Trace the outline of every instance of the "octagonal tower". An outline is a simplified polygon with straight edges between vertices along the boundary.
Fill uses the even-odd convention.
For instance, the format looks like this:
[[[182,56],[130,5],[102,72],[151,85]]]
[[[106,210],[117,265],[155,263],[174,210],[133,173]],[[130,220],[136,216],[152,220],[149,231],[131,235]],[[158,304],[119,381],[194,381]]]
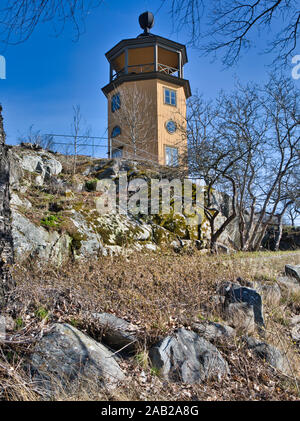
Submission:
[[[108,144],[110,157],[138,158],[157,162],[163,165],[177,165],[179,156],[187,150],[187,142],[185,134],[186,122],[186,100],[191,94],[189,81],[183,78],[183,69],[188,60],[185,46],[165,38],[149,33],[155,21],[151,12],[145,12],[139,18],[139,22],[144,32],[136,38],[123,40],[105,54],[110,66],[109,83],[102,89],[108,100]]]

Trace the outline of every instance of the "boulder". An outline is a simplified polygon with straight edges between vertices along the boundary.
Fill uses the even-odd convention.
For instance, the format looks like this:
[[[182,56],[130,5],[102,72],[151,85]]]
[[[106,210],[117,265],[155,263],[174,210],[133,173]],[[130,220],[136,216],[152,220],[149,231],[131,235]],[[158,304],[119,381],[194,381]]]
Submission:
[[[125,376],[113,355],[106,347],[87,336],[71,325],[57,323],[52,326],[52,328],[37,344],[31,359],[31,367],[33,375],[33,379],[43,391],[52,394],[57,387],[62,387],[66,390],[84,381],[91,381],[109,389],[117,385],[120,381],[124,380]]]
[[[297,279],[287,276],[282,276],[277,278],[277,282],[288,289],[293,292],[299,292],[300,290],[300,283],[295,280]]]
[[[60,162],[52,157],[51,155],[46,153],[42,154],[35,153],[31,155],[25,154],[21,157],[20,165],[22,169],[27,171],[41,174],[43,178],[46,176],[55,176],[59,174],[62,170],[62,166]]]
[[[196,322],[192,324],[192,328],[198,335],[211,342],[225,342],[235,337],[235,331],[232,327],[218,323],[209,321],[207,322]]]
[[[196,383],[200,383],[213,378],[219,380],[229,373],[229,368],[227,363],[223,358],[217,348],[196,333],[182,328],[181,328],[171,336],[165,338],[152,348],[150,349],[149,356],[153,366],[158,369],[163,378],[171,382],[182,382],[190,384]]]
[[[247,336],[243,338],[248,348],[252,350],[255,354],[255,355],[264,360],[268,363],[274,368],[279,370],[285,374],[290,374],[290,369],[287,357],[277,348],[264,342],[262,342],[252,337]]]
[[[137,343],[137,338],[136,333],[138,328],[132,324],[122,319],[117,317],[112,314],[104,313],[94,313],[93,316],[96,321],[103,329],[103,334],[102,341],[108,345],[112,348],[116,350],[126,347],[125,351],[134,351],[136,347]]]
[[[293,278],[299,282],[300,282],[300,265],[285,265],[285,271],[286,275]]]
[[[224,283],[219,290],[221,294],[225,295],[225,302],[224,304],[226,313],[226,308],[229,304],[238,303],[247,303],[248,305],[253,307],[254,318],[255,322],[258,326],[263,327],[264,325],[263,310],[262,299],[259,293],[255,289],[242,286],[238,284],[234,283]]]

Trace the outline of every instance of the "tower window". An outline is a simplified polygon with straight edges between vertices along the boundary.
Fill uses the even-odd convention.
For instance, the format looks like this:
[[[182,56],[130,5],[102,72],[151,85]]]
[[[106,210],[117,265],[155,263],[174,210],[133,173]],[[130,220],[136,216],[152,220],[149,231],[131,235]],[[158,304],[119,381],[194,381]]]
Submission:
[[[171,105],[176,107],[177,103],[177,98],[176,91],[174,90],[169,89],[165,88],[164,91],[164,103],[170,105]]]
[[[179,148],[166,146],[165,150],[166,158],[166,165],[171,166],[177,166],[178,164],[178,149]]]
[[[111,105],[111,109],[113,113],[117,110],[120,109],[121,105],[120,94],[119,93],[112,96]]]
[[[111,138],[114,138],[120,135],[121,133],[121,128],[119,126],[115,126],[112,131],[111,136]]]

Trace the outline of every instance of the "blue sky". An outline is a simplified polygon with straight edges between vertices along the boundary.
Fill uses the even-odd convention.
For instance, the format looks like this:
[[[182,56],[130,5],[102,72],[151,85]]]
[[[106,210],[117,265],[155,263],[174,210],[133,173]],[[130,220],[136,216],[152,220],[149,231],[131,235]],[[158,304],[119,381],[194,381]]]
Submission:
[[[7,80],[0,80],[0,101],[4,108],[5,127],[7,134],[7,142],[12,144],[16,142],[19,135],[27,133],[29,126],[34,125],[35,129],[45,133],[69,134],[72,116],[72,106],[79,103],[87,125],[92,127],[92,136],[105,136],[107,114],[106,99],[101,90],[104,85],[108,83],[109,68],[104,54],[123,38],[133,38],[142,32],[138,23],[138,15],[147,10],[154,12],[159,8],[161,0],[148,1],[120,0],[111,1],[106,0],[103,5],[91,12],[86,21],[86,30],[77,43],[73,41],[73,30],[68,25],[60,37],[55,37],[50,24],[43,24],[38,27],[31,38],[23,44],[8,47],[0,52],[5,56],[7,65]],[[185,67],[185,77],[190,80],[192,91],[202,92],[206,98],[213,98],[221,89],[232,90],[236,76],[243,82],[254,81],[263,83],[271,69],[265,66],[272,61],[270,56],[261,55],[255,48],[246,53],[235,67],[224,70],[220,59],[212,62],[210,57],[202,57],[199,51],[188,47],[189,62]],[[184,31],[177,33],[173,31],[168,6],[164,6],[157,15],[153,33],[185,44],[189,35]],[[261,45],[263,39],[255,38],[256,45]],[[300,87],[300,80],[294,82]]]

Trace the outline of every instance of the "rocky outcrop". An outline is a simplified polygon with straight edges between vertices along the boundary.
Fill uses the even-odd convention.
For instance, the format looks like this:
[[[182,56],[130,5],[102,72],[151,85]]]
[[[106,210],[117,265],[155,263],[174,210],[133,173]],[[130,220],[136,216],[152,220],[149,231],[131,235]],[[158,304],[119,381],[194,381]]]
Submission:
[[[158,370],[161,376],[170,382],[199,383],[212,379],[220,379],[229,374],[229,368],[227,362],[225,361],[216,347],[195,332],[189,331],[181,327],[171,336],[166,337],[150,350],[149,354],[153,367]]]
[[[138,179],[146,181],[151,191],[151,178],[170,180],[179,174],[172,174],[164,167],[149,167],[149,163],[121,160],[93,159],[86,157],[78,158],[76,175],[70,169],[70,157],[39,149],[30,148],[24,145],[10,147],[9,153],[10,161],[10,181],[13,233],[13,237],[17,246],[15,250],[15,256],[18,261],[28,256],[61,262],[67,255],[77,258],[101,255],[111,255],[143,250],[156,251],[164,247],[169,247],[177,252],[184,249],[200,249],[207,250],[210,236],[210,227],[202,208],[196,219],[183,213],[170,211],[170,214],[138,215],[114,213],[104,214],[98,211],[97,202],[104,192],[98,190],[98,183],[104,179],[111,179],[116,185],[117,196],[119,187],[118,182],[121,173],[127,173],[128,182]],[[218,251],[228,253],[234,246],[238,232],[230,226],[220,239]],[[225,212],[227,208],[221,205],[223,195],[215,193],[215,201]],[[221,211],[216,221],[216,226],[225,219]]]
[[[8,149],[5,143],[5,134],[3,126],[2,109],[0,104],[0,234],[1,232],[0,239],[0,310],[5,304],[5,298],[8,291],[15,285],[10,273],[10,268],[13,263],[14,258],[13,249],[13,239],[11,225],[10,196],[10,169],[8,153]]]
[[[300,249],[300,227],[295,227],[295,228],[288,226],[282,226],[282,232],[279,245],[279,250],[295,250]],[[268,229],[264,238],[262,242],[262,246],[267,249],[271,250],[275,250],[276,248],[278,236],[281,235],[276,225]]]
[[[94,382],[106,388],[112,388],[125,379],[125,375],[118,364],[113,355],[106,347],[87,336],[72,326],[67,324],[54,324],[51,329],[37,344],[31,359],[31,367],[33,375],[33,379],[42,391],[51,394],[56,390],[62,388],[68,390],[80,385],[84,382]]]

